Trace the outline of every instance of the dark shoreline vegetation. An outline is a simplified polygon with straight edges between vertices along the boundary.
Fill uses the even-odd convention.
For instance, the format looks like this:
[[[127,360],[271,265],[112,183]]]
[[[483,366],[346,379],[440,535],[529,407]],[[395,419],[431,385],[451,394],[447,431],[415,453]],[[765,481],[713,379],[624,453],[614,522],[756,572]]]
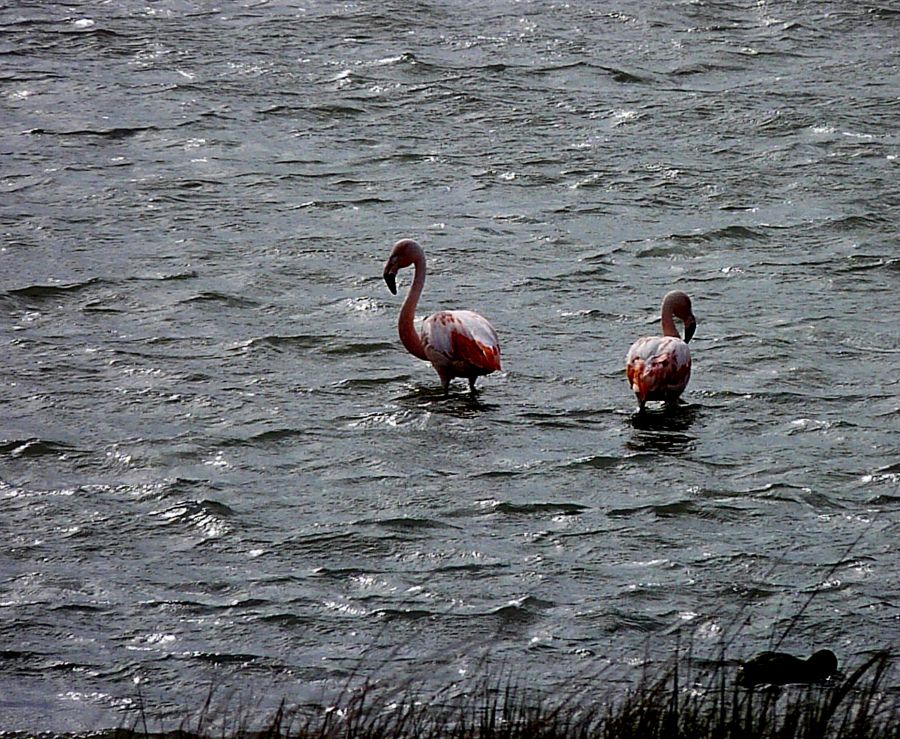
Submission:
[[[426,694],[418,689],[415,675],[398,682],[389,657],[382,663],[383,671],[361,659],[335,699],[292,707],[285,697],[277,710],[248,708],[246,702],[211,686],[193,714],[185,701],[185,719],[157,719],[138,693],[118,728],[84,732],[47,732],[5,731],[0,716],[0,739],[359,739],[895,739],[900,739],[900,687],[894,677],[896,658],[891,649],[869,650],[823,678],[809,676],[806,684],[790,683],[784,670],[768,671],[768,682],[748,680],[748,661],[731,657],[747,619],[735,618],[718,643],[715,656],[700,656],[695,649],[697,633],[677,631],[672,656],[664,662],[645,660],[639,680],[609,673],[609,667],[575,670],[563,685],[543,686],[529,676],[493,667],[486,652],[470,674]],[[822,590],[815,587],[778,636],[772,635],[771,650],[756,657],[785,656],[780,648]],[[827,580],[863,539],[863,531],[824,575]]]
[[[318,705],[291,706],[285,698],[277,710],[261,711],[242,707],[211,686],[199,711],[175,724],[156,718],[145,708],[140,693],[119,728],[85,733],[5,732],[0,725],[0,739],[23,739],[27,737],[78,739],[264,739],[413,739],[591,739],[900,739],[900,689],[893,677],[895,658],[889,650],[872,651],[857,664],[839,664],[838,671],[808,684],[750,685],[742,674],[746,662],[729,657],[741,634],[743,619],[734,619],[713,658],[701,658],[694,651],[696,633],[687,637],[688,650],[682,650],[680,633],[671,658],[663,663],[645,662],[641,679],[624,681],[599,670],[574,671],[568,684],[537,687],[527,674],[498,675],[485,656],[470,678],[453,682],[427,695],[417,690],[414,676],[398,684],[388,679],[390,660],[384,663],[386,677],[379,679],[379,669],[367,670],[370,677],[361,680],[362,664],[351,674],[337,699]],[[771,646],[777,652],[821,591],[815,587]],[[825,575],[826,580],[862,540],[863,531]],[[788,678],[771,673],[773,682],[787,682]]]
[[[392,690],[372,680],[355,689],[349,689],[330,707],[289,708],[285,703],[269,716],[259,716],[227,702],[220,708],[215,690],[210,690],[197,716],[174,727],[161,726],[137,704],[119,729],[79,734],[37,734],[42,737],[60,736],[96,739],[135,739],[140,736],[161,739],[255,739],[285,737],[312,739],[413,737],[427,739],[517,739],[525,737],[627,739],[900,739],[900,702],[889,678],[894,663],[890,652],[878,652],[823,684],[741,688],[735,681],[736,666],[733,661],[718,660],[702,674],[691,675],[690,659],[682,654],[654,674],[646,674],[632,690],[613,689],[602,673],[589,682],[580,674],[571,691],[561,688],[548,695],[519,683],[514,676],[498,679],[487,674],[475,682],[475,688],[453,698],[448,695],[460,686],[427,697],[416,695],[412,686]],[[0,732],[0,736],[9,739],[36,735]]]

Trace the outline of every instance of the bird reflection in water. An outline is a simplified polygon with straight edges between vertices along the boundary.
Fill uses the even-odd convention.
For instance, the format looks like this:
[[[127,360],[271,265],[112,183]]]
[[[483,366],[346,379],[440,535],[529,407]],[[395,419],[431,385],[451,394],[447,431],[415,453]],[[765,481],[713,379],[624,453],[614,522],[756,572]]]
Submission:
[[[635,432],[626,446],[632,451],[668,454],[680,454],[694,449],[695,437],[687,433],[699,417],[699,406],[685,404],[681,405],[668,405],[658,411],[635,412],[630,418],[630,422]]]
[[[427,411],[434,414],[458,418],[470,418],[498,409],[499,404],[484,402],[478,392],[472,393],[445,394],[442,389],[417,386],[408,392],[393,399],[397,404],[407,410],[416,412]]]

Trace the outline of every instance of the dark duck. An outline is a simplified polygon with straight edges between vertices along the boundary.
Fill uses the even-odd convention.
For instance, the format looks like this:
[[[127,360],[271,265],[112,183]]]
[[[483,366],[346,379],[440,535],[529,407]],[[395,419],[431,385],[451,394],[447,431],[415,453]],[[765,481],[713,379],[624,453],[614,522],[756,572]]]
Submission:
[[[739,685],[750,688],[760,684],[781,685],[796,683],[808,684],[822,682],[837,672],[838,660],[832,651],[825,649],[816,652],[805,660],[786,653],[768,651],[759,654],[746,662],[739,668],[737,680]]]

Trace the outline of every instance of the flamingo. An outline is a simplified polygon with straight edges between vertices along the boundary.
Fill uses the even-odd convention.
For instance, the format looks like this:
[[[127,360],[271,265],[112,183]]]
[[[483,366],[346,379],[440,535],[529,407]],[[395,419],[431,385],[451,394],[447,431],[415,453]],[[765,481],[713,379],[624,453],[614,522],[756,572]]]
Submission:
[[[419,332],[415,330],[414,321],[415,310],[424,285],[426,274],[426,260],[422,246],[410,239],[403,239],[396,242],[384,268],[383,277],[392,294],[397,294],[396,274],[401,269],[414,264],[414,279],[401,308],[398,323],[399,336],[405,348],[417,358],[430,361],[440,378],[445,395],[448,391],[450,381],[456,377],[468,378],[470,390],[474,392],[476,378],[501,369],[499,341],[494,327],[480,314],[467,310],[440,311],[424,319]]]
[[[662,400],[673,404],[688,385],[691,369],[691,359],[688,343],[696,330],[696,320],[692,313],[691,301],[688,295],[680,291],[670,291],[663,300],[661,321],[663,336],[651,336],[640,338],[631,345],[626,358],[626,372],[629,383],[637,398],[642,412],[647,400]],[[679,318],[684,323],[684,341],[680,337],[672,316]]]

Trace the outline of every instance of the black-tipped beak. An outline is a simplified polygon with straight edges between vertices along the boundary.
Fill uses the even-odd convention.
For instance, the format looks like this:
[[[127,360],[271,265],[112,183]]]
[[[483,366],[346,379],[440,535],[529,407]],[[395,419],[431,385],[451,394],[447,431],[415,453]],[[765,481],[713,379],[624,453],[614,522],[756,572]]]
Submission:
[[[387,286],[391,293],[395,295],[397,294],[396,281],[396,273],[386,272],[382,275]]]
[[[684,339],[686,343],[690,341],[694,334],[696,329],[696,320],[692,317],[685,322],[684,329],[685,337]]]

